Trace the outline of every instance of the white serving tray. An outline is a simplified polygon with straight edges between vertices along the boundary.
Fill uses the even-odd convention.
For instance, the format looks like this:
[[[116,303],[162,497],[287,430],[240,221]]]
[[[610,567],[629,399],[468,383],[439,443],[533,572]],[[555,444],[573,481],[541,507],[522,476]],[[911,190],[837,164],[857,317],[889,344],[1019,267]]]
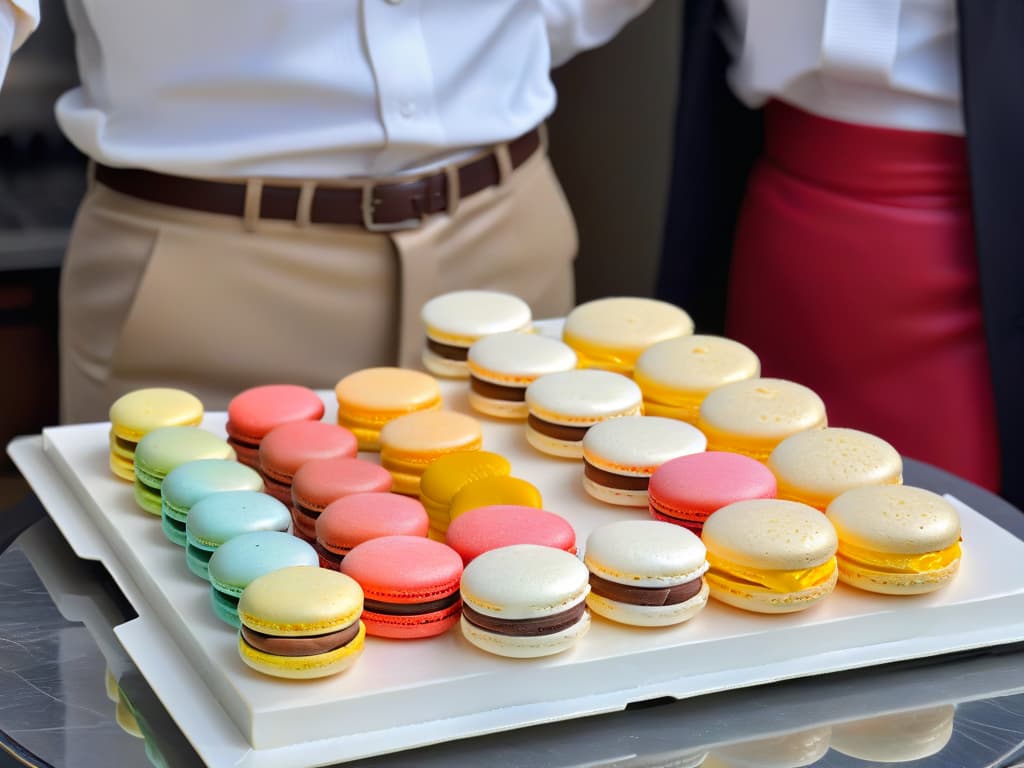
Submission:
[[[77,555],[102,561],[140,616],[116,628],[117,638],[207,764],[282,768],[319,765],[497,731],[622,709],[629,703],[667,696],[681,698],[775,681],[1024,640],[1024,543],[961,504],[965,555],[959,577],[949,586],[931,595],[903,598],[861,593],[841,585],[827,601],[803,613],[778,616],[752,615],[714,602],[687,624],[661,629],[626,628],[595,617],[590,633],[570,652],[540,660],[503,660],[473,648],[456,630],[430,640],[396,641],[368,638],[365,652],[352,669],[334,678],[304,682],[283,681],[255,674],[238,658],[235,634],[212,615],[208,585],[187,570],[182,549],[167,541],[156,518],[136,508],[130,485],[116,479],[108,470],[108,423],[46,429],[41,437],[16,440],[8,450]],[[521,424],[483,419],[484,447],[509,457],[515,475],[532,481],[543,493],[546,508],[565,516],[576,528],[580,549],[594,526],[646,513],[601,504],[582,491],[580,463],[546,457],[527,446]],[[469,413],[464,382],[442,382],[447,407]],[[202,426],[223,435],[225,414],[209,413]],[[332,393],[324,393],[328,421],[335,417]]]

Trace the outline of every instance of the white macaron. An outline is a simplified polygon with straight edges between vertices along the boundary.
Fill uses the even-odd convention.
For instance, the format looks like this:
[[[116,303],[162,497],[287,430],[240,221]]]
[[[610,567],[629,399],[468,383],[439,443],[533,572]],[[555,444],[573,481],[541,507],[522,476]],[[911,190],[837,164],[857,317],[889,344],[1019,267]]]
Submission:
[[[695,534],[680,526],[652,520],[625,520],[597,527],[586,539],[584,562],[591,574],[591,590],[586,602],[593,612],[616,622],[638,626],[668,626],[689,620],[707,604],[709,589],[702,577],[708,568],[705,546]]]
[[[948,743],[954,730],[955,708],[951,703],[928,708],[898,713],[889,713],[876,717],[833,725],[832,748],[847,756],[875,763],[890,763],[922,760],[941,751]]]

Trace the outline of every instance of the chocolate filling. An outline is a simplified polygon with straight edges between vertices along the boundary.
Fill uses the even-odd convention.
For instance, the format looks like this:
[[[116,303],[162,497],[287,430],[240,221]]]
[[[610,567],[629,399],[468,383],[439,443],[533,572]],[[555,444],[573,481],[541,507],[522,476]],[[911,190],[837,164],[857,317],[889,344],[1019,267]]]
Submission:
[[[226,425],[225,429],[228,435],[228,442],[241,446],[248,449],[258,450],[260,444],[258,440],[249,439],[232,432],[232,426],[229,421]]]
[[[242,625],[241,630],[242,637],[252,648],[273,655],[294,657],[311,656],[332,651],[345,646],[355,638],[359,631],[360,623],[357,621],[347,627],[338,631],[314,636],[284,637],[265,634]]]
[[[618,602],[641,606],[664,606],[680,604],[697,595],[701,591],[703,580],[699,577],[688,582],[670,587],[647,587],[631,586],[609,581],[591,573],[590,582],[592,592],[599,596]]]
[[[393,603],[371,600],[364,600],[364,611],[374,613],[395,616],[410,616],[423,615],[440,611],[458,604],[461,598],[460,593],[457,591],[450,595],[433,601],[414,603]]]
[[[115,435],[114,439],[116,446],[129,453],[134,453],[138,443]]]
[[[259,472],[263,479],[267,489],[275,489],[279,495],[287,495],[290,499],[291,493],[291,477],[284,481],[267,474],[267,472],[261,468]]]
[[[313,510],[297,503],[293,505],[293,509],[298,513],[307,518],[312,522],[315,522],[319,517],[322,511],[318,510]]]
[[[428,337],[426,342],[427,348],[439,356],[450,360],[459,361],[466,361],[468,357],[468,347],[462,347],[446,344],[433,340]]]
[[[581,442],[590,426],[582,427],[577,427],[555,424],[541,419],[530,413],[527,420],[530,427],[539,433],[552,438],[568,442]]]
[[[562,612],[534,619],[505,619],[482,614],[476,611],[466,604],[463,604],[463,617],[469,622],[480,629],[500,635],[515,637],[534,637],[554,634],[567,629],[577,623],[581,618],[585,610],[585,602],[583,601]]]
[[[525,387],[502,385],[482,380],[470,374],[470,388],[479,395],[492,399],[513,402],[525,402]]]
[[[329,550],[324,547],[319,540],[315,540],[314,547],[317,552],[325,561],[329,562],[337,568],[339,567],[344,557],[344,555]]]
[[[640,491],[646,491],[649,486],[649,476],[632,476],[616,474],[596,467],[584,458],[584,470],[585,476],[601,486],[623,490]]]

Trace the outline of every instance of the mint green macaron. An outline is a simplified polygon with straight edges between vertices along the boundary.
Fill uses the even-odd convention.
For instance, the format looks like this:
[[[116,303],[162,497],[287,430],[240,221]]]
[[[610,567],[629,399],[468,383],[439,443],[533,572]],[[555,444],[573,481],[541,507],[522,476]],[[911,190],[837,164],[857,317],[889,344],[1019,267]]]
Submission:
[[[224,459],[201,459],[181,464],[167,475],[161,486],[162,506],[162,528],[170,541],[184,547],[186,542],[185,525],[189,510],[204,497],[214,493],[240,490],[263,491],[263,480],[257,471],[237,461]]]
[[[308,566],[319,566],[318,556],[313,546],[292,534],[276,531],[258,531],[234,537],[218,548],[209,559],[208,568],[213,609],[216,616],[237,629],[240,625],[237,609],[239,599],[246,586],[258,577],[280,568],[303,565]]]
[[[143,510],[157,516],[162,516],[161,488],[164,480],[169,473],[181,464],[200,459],[213,459],[232,460],[236,458],[234,451],[225,439],[199,427],[191,426],[171,426],[156,429],[142,437],[136,448],[134,460],[135,483],[134,488],[135,500]]]
[[[204,497],[191,508],[186,521],[186,561],[190,570],[199,577],[209,580],[209,562],[214,552],[224,543],[238,536],[256,531],[290,531],[291,515],[287,506],[268,494],[252,491],[226,491]]]

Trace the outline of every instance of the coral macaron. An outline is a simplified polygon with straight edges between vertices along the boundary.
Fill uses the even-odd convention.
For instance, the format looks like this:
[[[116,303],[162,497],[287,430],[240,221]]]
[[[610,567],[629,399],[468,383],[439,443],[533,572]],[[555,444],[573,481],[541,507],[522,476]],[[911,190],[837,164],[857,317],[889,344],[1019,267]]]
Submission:
[[[358,443],[352,432],[340,426],[319,421],[296,421],[280,425],[269,431],[260,444],[259,453],[259,470],[264,479],[267,492],[287,505],[292,503],[291,487],[294,475],[303,464],[310,460],[342,457],[355,458],[358,451]]]
[[[332,502],[352,494],[391,491],[392,478],[389,472],[375,463],[355,458],[339,457],[306,461],[294,474],[291,488],[293,517],[296,531],[310,542],[316,537],[315,526],[320,515]]]
[[[258,467],[258,450],[263,437],[274,427],[294,421],[320,421],[325,411],[324,403],[314,391],[304,386],[288,384],[272,384],[253,387],[243,391],[233,397],[227,406],[227,421],[225,427],[229,442],[236,451],[239,461],[254,468]]]
[[[407,536],[426,537],[429,523],[426,511],[418,500],[398,494],[382,492],[351,494],[332,502],[317,519],[315,529],[316,547],[322,567],[338,569],[345,556],[355,547],[369,540],[386,536]]]
[[[517,544],[535,544],[563,550],[572,554],[576,554],[576,536],[572,525],[562,517],[549,511],[526,506],[508,505],[493,505],[472,509],[454,520],[447,531],[446,543],[459,553],[466,565],[485,552],[502,547]]]
[[[464,564],[458,554],[448,546],[430,539],[416,536],[387,536],[369,540],[353,548],[342,561],[340,571],[358,581],[365,595],[363,618],[369,635],[399,639],[425,638],[442,634],[458,622],[461,608],[459,586]]]

